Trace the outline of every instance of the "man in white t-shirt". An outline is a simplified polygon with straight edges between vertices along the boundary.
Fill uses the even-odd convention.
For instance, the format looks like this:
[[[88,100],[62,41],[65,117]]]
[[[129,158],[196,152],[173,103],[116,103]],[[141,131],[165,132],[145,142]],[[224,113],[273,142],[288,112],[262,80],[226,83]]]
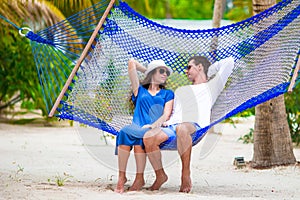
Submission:
[[[190,81],[194,84],[178,88],[175,92],[175,96],[173,110],[172,114],[169,120],[165,122],[161,128],[155,128],[147,132],[143,138],[146,151],[151,164],[155,171],[156,176],[156,180],[149,189],[152,190],[158,190],[162,184],[166,182],[168,178],[163,168],[161,159],[160,144],[175,136],[177,137],[177,147],[182,163],[181,187],[179,191],[189,193],[192,187],[192,184],[190,176],[190,163],[192,144],[192,140],[191,135],[198,130],[207,126],[210,124],[211,109],[217,98],[221,92],[223,90],[228,78],[232,72],[234,67],[234,59],[231,57],[226,58],[216,62],[212,66],[205,56],[194,56],[189,59],[186,73]]]

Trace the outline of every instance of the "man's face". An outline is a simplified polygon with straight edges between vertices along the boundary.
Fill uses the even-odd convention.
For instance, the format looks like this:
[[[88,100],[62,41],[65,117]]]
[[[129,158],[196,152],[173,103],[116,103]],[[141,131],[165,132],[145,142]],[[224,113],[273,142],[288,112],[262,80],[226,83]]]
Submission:
[[[189,80],[193,82],[194,81],[196,76],[198,75],[200,71],[199,70],[199,65],[196,65],[194,62],[194,60],[192,60],[188,62],[188,66],[186,70],[186,73],[189,79]]]

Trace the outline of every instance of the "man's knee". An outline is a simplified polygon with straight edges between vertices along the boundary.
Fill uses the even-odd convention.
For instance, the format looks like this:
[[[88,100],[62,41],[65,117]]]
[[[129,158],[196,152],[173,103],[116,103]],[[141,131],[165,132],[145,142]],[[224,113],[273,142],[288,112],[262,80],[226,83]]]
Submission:
[[[186,125],[184,124],[178,124],[176,128],[176,136],[179,138],[187,136],[186,135],[186,130],[185,132],[186,128]]]
[[[193,124],[186,122],[184,123],[178,124],[176,128],[176,133],[177,137],[184,137],[189,136],[196,131],[196,129]]]

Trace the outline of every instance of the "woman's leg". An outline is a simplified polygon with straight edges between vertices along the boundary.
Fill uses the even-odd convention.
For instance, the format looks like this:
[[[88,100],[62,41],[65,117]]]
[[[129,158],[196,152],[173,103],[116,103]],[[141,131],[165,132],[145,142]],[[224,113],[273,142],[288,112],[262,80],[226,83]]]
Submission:
[[[119,174],[118,181],[117,185],[115,189],[115,192],[119,193],[123,193],[124,191],[124,185],[127,181],[126,174],[126,169],[131,147],[129,146],[123,145],[119,145],[118,148],[118,160]]]
[[[144,150],[140,145],[136,145],[135,147],[134,145],[134,149],[136,164],[136,176],[133,184],[129,189],[129,191],[138,191],[143,187],[145,183],[144,178],[144,173],[146,162],[146,154]]]

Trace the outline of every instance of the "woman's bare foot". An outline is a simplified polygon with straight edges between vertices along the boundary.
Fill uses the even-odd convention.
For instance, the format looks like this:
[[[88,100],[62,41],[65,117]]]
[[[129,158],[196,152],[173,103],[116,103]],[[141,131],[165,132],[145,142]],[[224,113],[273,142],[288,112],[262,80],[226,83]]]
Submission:
[[[181,186],[179,192],[189,193],[191,191],[192,185],[191,179],[190,176],[182,176],[181,181]]]
[[[130,188],[129,187],[129,191],[137,191],[141,190],[141,189],[145,184],[145,182],[143,178],[136,178],[134,181],[134,182]]]
[[[117,185],[114,191],[118,193],[123,193],[124,191],[124,185],[127,181],[127,180],[126,176],[125,178],[119,178]]]
[[[168,176],[164,173],[159,176],[157,176],[155,182],[151,185],[153,186],[149,187],[149,190],[153,191],[155,190],[159,190],[162,185],[168,180]]]

